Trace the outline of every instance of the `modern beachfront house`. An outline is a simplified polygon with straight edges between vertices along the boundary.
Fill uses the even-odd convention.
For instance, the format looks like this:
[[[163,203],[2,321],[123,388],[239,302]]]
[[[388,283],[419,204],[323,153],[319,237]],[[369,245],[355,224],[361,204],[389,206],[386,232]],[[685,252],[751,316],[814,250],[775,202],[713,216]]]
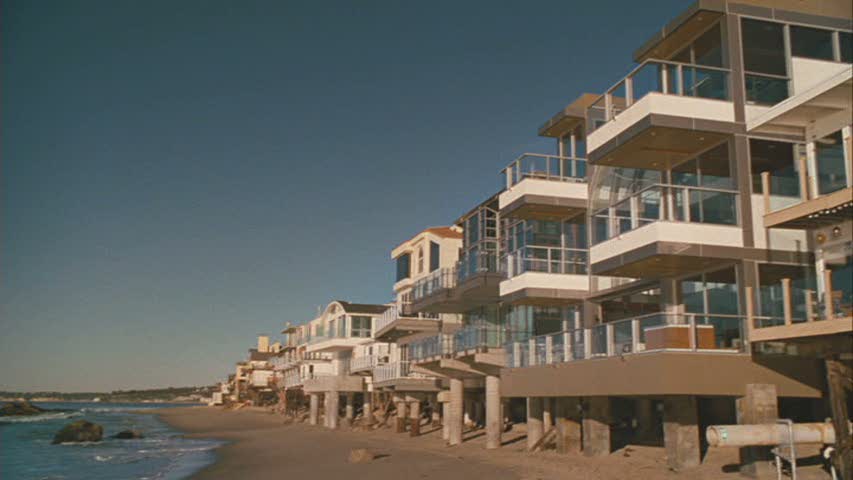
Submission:
[[[586,107],[590,292],[581,324],[559,332],[512,343],[507,347],[509,364],[502,374],[502,394],[528,397],[528,435],[540,436],[543,409],[589,455],[603,455],[624,443],[658,441],[664,444],[671,469],[696,466],[701,460],[701,426],[716,423],[760,423],[780,417],[819,422],[827,412],[824,370],[816,355],[845,355],[848,369],[851,340],[850,309],[850,73],[850,4],[828,1],[819,7],[792,2],[698,1],[633,53],[638,66]],[[744,471],[754,474],[760,463],[749,451],[743,459]],[[562,112],[541,129],[546,133],[563,116]],[[819,344],[820,354],[805,346]]]
[[[278,362],[277,367],[282,374],[285,398],[288,390],[298,390],[309,399],[310,411],[310,424],[317,424],[320,416],[320,401],[322,397],[325,426],[334,429],[338,427],[341,395],[345,398],[344,419],[348,423],[353,420],[356,409],[355,401],[359,399],[364,411],[372,414],[372,376],[364,374],[371,370],[371,361],[376,360],[381,352],[387,351],[389,346],[373,341],[373,333],[377,320],[389,306],[370,304],[359,304],[336,300],[329,303],[315,319],[300,327],[284,330],[288,335],[285,348],[288,352]]]
[[[405,431],[407,422],[412,435],[417,435],[420,427],[421,405],[426,403],[432,408],[434,416],[439,415],[439,393],[442,388],[442,379],[425,371],[417,369],[410,355],[409,345],[422,339],[434,337],[442,331],[458,327],[460,320],[459,316],[452,313],[429,312],[413,308],[413,303],[428,291],[439,291],[455,269],[458,262],[463,236],[461,227],[430,227],[392,249],[391,256],[397,266],[394,287],[395,301],[379,319],[374,335],[376,342],[386,342],[389,346],[387,363],[374,369],[373,385],[377,392],[389,394],[395,405],[397,416],[396,428],[399,433]]]

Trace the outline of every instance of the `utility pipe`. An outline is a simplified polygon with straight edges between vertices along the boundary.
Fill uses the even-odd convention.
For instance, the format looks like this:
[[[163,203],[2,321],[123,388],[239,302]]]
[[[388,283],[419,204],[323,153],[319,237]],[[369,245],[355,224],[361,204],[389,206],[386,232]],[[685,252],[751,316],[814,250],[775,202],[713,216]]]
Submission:
[[[720,447],[727,446],[772,446],[790,443],[788,426],[781,424],[746,424],[742,425],[714,425],[706,428],[706,438],[710,446]],[[835,433],[832,423],[802,423],[793,425],[793,443],[833,444],[835,440]]]

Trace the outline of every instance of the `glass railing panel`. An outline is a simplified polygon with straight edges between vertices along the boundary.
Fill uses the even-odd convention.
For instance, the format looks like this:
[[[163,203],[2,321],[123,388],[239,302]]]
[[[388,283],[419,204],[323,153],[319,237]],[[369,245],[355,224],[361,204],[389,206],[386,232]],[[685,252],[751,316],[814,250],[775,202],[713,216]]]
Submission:
[[[591,330],[591,353],[595,356],[607,355],[608,351],[607,346],[607,329],[606,325],[602,324],[594,326]]]
[[[535,354],[536,365],[543,365],[547,364],[547,341],[545,336],[539,336],[534,338]]]
[[[551,363],[561,363],[569,360],[565,357],[565,342],[566,334],[563,332],[559,332],[551,335]]]
[[[729,98],[728,85],[728,73],[724,71],[699,67],[683,67],[683,76],[684,80],[683,89],[684,96],[690,96],[709,99],[726,100]]]
[[[633,347],[632,320],[628,320],[624,321],[613,322],[613,329],[615,354],[623,354],[632,353]]]
[[[659,327],[667,323],[667,319],[665,315],[661,314],[653,314],[655,315],[646,316],[638,318],[639,342],[638,351],[646,350],[646,331],[649,329]]]
[[[774,105],[788,98],[789,94],[789,90],[788,79],[783,77],[775,77],[752,74],[745,74],[746,99],[748,103],[763,105]]]
[[[722,316],[695,316],[695,344],[697,349],[722,349],[743,350],[745,346],[745,335],[742,317]]]
[[[655,92],[660,93],[664,92],[664,84],[662,75],[663,65],[659,64],[649,63],[641,66],[632,77],[633,81],[632,84],[633,96],[634,102],[638,101],[644,97],[649,93]]]

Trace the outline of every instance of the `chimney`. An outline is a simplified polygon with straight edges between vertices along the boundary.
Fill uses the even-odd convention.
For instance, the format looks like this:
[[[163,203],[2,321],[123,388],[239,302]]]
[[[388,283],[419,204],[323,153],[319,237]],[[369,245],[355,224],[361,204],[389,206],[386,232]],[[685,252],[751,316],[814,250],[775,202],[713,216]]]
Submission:
[[[258,352],[269,352],[269,335],[258,335],[257,348]]]

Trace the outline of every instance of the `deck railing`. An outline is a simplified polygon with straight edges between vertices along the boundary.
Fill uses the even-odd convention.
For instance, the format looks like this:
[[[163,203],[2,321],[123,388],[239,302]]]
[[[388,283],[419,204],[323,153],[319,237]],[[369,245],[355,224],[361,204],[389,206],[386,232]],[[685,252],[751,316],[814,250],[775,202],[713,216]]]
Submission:
[[[585,182],[586,170],[586,161],[581,158],[567,157],[528,153],[524,153],[502,170],[506,178],[506,187],[509,188],[526,178],[554,181],[575,182]]]
[[[724,353],[741,353],[747,350],[745,317],[732,315],[679,314],[656,313],[629,319],[605,323],[589,328],[578,329],[533,337],[527,340],[511,342],[506,345],[507,365],[511,367],[523,367],[537,365],[547,365],[588,359],[628,355],[660,351],[694,351]]]
[[[367,355],[363,356],[355,357],[350,360],[350,364],[349,368],[351,372],[361,371],[368,370],[372,369],[379,365],[380,360],[386,356],[376,355]]]
[[[399,361],[377,366],[374,370],[373,375],[373,379],[374,383],[379,382],[403,378],[428,378],[430,376],[415,372],[412,372],[410,362],[406,361]]]
[[[648,59],[636,66],[630,73],[608,90],[587,108],[587,117],[591,129],[596,129],[610,121],[649,93],[658,93],[721,100],[730,100],[730,71],[723,68],[652,59]]]
[[[415,282],[412,291],[412,296],[414,302],[428,297],[442,291],[454,288],[457,280],[456,267],[443,267],[431,273],[427,276]]]
[[[527,272],[533,272],[586,275],[588,263],[588,249],[582,249],[538,246],[524,246],[505,256],[502,263],[502,268],[508,279]]]
[[[411,342],[407,346],[410,359],[414,361],[423,360],[429,358],[447,355],[453,352],[453,334],[441,333]]]

